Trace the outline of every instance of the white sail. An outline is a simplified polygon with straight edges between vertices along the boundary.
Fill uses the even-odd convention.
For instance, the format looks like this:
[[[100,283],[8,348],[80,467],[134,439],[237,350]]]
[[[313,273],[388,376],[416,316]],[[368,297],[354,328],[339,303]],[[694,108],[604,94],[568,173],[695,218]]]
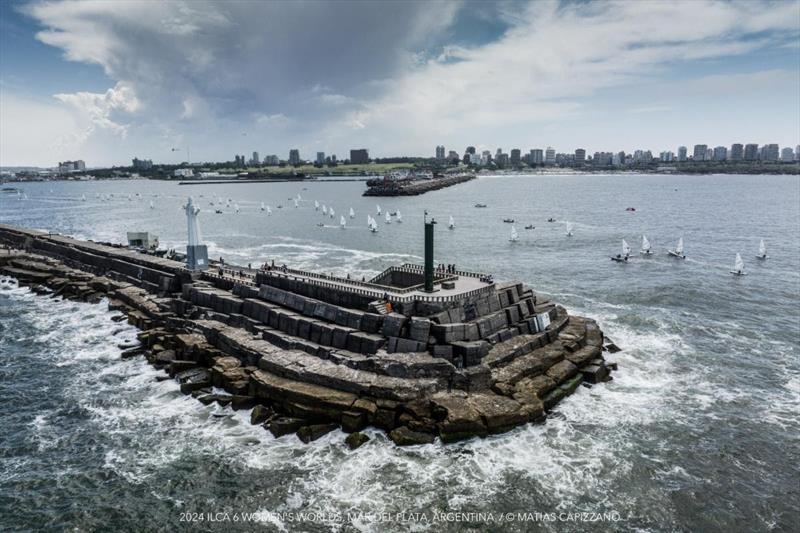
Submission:
[[[322,211],[323,215],[327,215],[327,208],[323,203],[322,207]]]
[[[376,211],[377,215],[381,215],[382,212],[381,211],[380,205],[376,205]]]
[[[86,200],[85,194],[82,194],[81,200],[83,201],[87,201]]]
[[[342,216],[344,215],[340,216],[340,225],[343,229],[346,225],[346,220],[344,216]]]
[[[318,201],[316,199],[314,202],[315,210],[319,210],[320,205]]]
[[[260,207],[261,210],[264,211],[266,210],[264,202],[261,202]]]
[[[333,218],[334,218],[335,214],[335,212],[333,208],[331,207],[329,210],[330,217]]]
[[[96,193],[96,198],[99,198],[100,196],[100,194],[98,193]]]
[[[625,257],[629,256],[631,251],[631,248],[624,238],[623,240],[622,238],[622,255]]]
[[[678,255],[682,255],[684,247],[683,239],[684,238],[680,237],[676,248],[675,251]]]
[[[455,225],[455,222],[453,217],[452,214],[449,218],[449,222],[448,226],[450,229],[454,229]]]
[[[402,215],[400,211],[401,210],[398,210],[396,216],[396,220],[398,223],[402,222]]]
[[[153,201],[150,201],[149,204],[150,209],[154,209],[154,205]]]
[[[649,252],[651,248],[651,245],[649,241],[646,236],[642,235],[642,251],[645,252]]]
[[[739,253],[737,253],[735,257],[734,269],[733,270],[737,273],[743,273],[744,271],[744,263]]]
[[[355,218],[355,213],[352,207],[351,207],[349,211],[349,217],[352,218],[350,219]]]
[[[767,253],[765,242],[762,238],[760,241],[759,248],[759,256],[761,257],[765,257]]]
[[[573,232],[573,224],[569,222],[567,222],[566,225],[566,232],[567,236],[572,236]]]
[[[238,213],[239,213],[240,209],[238,205],[238,203],[236,203],[235,205],[234,203],[235,212]]]
[[[299,207],[298,200],[299,199],[295,199],[294,202],[294,207],[297,208]]]
[[[302,194],[298,193],[296,199],[298,200],[296,201],[301,201],[302,199],[301,195]]]
[[[385,222],[386,224],[390,224],[391,222],[391,216],[388,211],[387,213],[386,211],[385,216]]]
[[[132,201],[132,196],[130,193],[128,196],[128,200],[131,201]]]
[[[513,242],[518,240],[519,237],[517,232],[515,226],[512,225],[511,229],[511,233],[510,240],[511,241]]]
[[[368,214],[367,217],[367,223],[368,227],[371,227],[372,225],[372,219],[371,215]]]
[[[266,211],[267,211],[267,215],[271,215],[272,213],[271,207],[267,206]]]

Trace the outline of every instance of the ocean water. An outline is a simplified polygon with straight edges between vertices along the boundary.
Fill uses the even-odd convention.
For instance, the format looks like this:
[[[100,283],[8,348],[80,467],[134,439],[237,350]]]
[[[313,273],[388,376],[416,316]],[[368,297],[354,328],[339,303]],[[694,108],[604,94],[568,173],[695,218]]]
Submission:
[[[180,186],[173,183],[144,181],[24,184],[24,197],[0,192],[0,222],[106,241],[124,242],[126,231],[154,231],[164,247],[185,247],[185,216],[181,208],[189,194],[201,208],[201,231],[211,255],[242,264],[272,260],[300,268],[370,277],[391,264],[421,260],[423,211],[441,221],[436,230],[436,260],[524,282],[565,304],[572,312],[592,317],[625,351],[608,357],[620,364],[611,383],[580,390],[560,404],[545,424],[518,428],[506,434],[454,444],[396,448],[378,431],[369,431],[372,440],[357,451],[347,449],[338,430],[307,446],[291,436],[276,439],[258,426],[250,426],[247,413],[202,404],[184,395],[141,360],[120,361],[118,344],[135,337],[134,328],[111,321],[105,306],[53,300],[35,295],[5,278],[0,285],[0,530],[37,530],[396,531],[792,531],[800,519],[800,180],[792,176],[601,176],[488,177],[415,198],[361,198],[364,183],[292,183]],[[404,223],[381,224],[377,235],[366,231],[366,213],[375,214],[377,202],[384,211],[402,211]],[[625,237],[636,253],[628,265],[610,262]],[[664,252],[683,236],[687,260],[672,260]],[[729,273],[736,252],[741,252],[749,275],[736,278]],[[644,232],[657,254],[644,260],[636,252]],[[334,220],[314,211],[314,199],[337,210]],[[755,260],[760,238],[767,241],[769,260]],[[521,240],[510,243],[508,217],[513,218]],[[339,217],[352,207],[357,215],[339,229]],[[575,236],[565,237],[565,221],[573,223]],[[262,201],[273,208],[271,217],[258,209]],[[303,197],[297,209],[288,198]],[[457,228],[445,227],[452,214]]]

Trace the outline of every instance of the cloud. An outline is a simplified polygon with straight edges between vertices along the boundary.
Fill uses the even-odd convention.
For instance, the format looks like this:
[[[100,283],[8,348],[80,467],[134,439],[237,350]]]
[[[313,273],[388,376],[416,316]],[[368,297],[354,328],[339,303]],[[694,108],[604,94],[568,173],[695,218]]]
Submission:
[[[647,92],[660,82],[671,83],[678,74],[693,80],[699,76],[682,70],[688,64],[710,64],[780,48],[798,40],[798,3],[698,0],[690,2],[564,2],[550,1],[481,3],[459,2],[264,2],[189,0],[150,2],[121,0],[113,2],[36,1],[23,9],[43,27],[36,38],[63,51],[65,60],[99,64],[116,85],[104,93],[52,91],[77,114],[76,142],[101,143],[107,133],[126,141],[113,151],[115,160],[127,160],[133,147],[146,150],[149,142],[167,143],[176,138],[193,145],[192,153],[207,159],[221,159],[254,149],[267,153],[281,153],[296,146],[308,151],[343,152],[353,146],[368,146],[374,155],[427,154],[435,144],[549,144],[591,130],[581,119],[624,104],[619,96],[638,87],[639,92],[629,111],[670,106],[647,101]],[[471,30],[453,27],[467,10],[493,29],[490,40],[469,43],[457,37]],[[796,83],[792,77],[781,79],[782,88]],[[710,86],[698,99],[713,99]]]

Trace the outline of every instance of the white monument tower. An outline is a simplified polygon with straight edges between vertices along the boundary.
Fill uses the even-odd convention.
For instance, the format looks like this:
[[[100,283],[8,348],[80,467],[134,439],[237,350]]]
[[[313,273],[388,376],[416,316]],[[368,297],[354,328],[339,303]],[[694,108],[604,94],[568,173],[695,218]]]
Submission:
[[[187,268],[191,270],[207,270],[209,265],[206,245],[200,244],[200,234],[197,216],[201,209],[194,206],[192,198],[189,197],[185,210],[187,215],[188,231],[187,258]]]

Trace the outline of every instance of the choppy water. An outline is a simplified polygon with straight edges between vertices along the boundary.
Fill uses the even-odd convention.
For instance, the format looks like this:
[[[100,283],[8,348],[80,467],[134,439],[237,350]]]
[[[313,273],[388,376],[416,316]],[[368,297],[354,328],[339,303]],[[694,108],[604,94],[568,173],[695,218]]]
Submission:
[[[185,187],[157,181],[25,184],[26,201],[0,194],[0,221],[120,243],[126,231],[153,230],[167,247],[185,245],[183,203],[189,193],[200,203],[202,232],[212,254],[239,263],[268,261],[356,276],[371,275],[392,263],[421,260],[423,209],[444,223],[453,214],[457,227],[450,232],[440,223],[436,235],[437,260],[524,281],[565,303],[573,311],[597,318],[605,332],[626,349],[614,357],[621,367],[611,384],[580,390],[562,403],[545,425],[524,427],[503,435],[455,444],[396,449],[379,431],[361,450],[349,452],[339,431],[303,447],[293,435],[277,439],[247,422],[248,414],[199,403],[178,393],[175,383],[154,381],[157,373],[141,360],[120,361],[117,344],[136,335],[132,328],[112,322],[104,306],[48,300],[7,283],[0,292],[0,529],[169,530],[179,529],[320,531],[327,530],[503,530],[790,531],[800,520],[800,182],[797,177],[735,176],[543,176],[486,178],[416,198],[377,199],[384,211],[402,210],[404,221],[367,233],[366,212],[374,213],[376,199],[361,198],[363,183],[212,185]],[[637,251],[642,232],[652,241],[657,256],[620,266],[608,260],[625,237]],[[436,521],[435,512],[494,513],[471,523]],[[534,522],[498,523],[500,513],[551,513]],[[334,518],[362,512],[355,520],[295,523],[302,511]],[[336,208],[337,216],[318,229],[314,199]],[[672,262],[663,252],[683,235],[688,260]],[[750,275],[734,279],[729,273],[735,252],[741,252]],[[569,512],[605,512],[608,522],[570,521]],[[218,195],[240,205],[241,213],[213,214]],[[509,244],[506,217],[515,218],[521,242]],[[187,513],[216,513],[217,522],[186,522]],[[575,223],[575,237],[565,238],[563,223],[546,223],[549,216]],[[755,261],[759,238],[767,240],[770,260]],[[234,522],[234,513],[259,513],[260,523]],[[386,522],[402,512],[426,513],[406,522]],[[338,218],[353,206],[357,215],[339,230]],[[263,200],[274,209],[269,218],[257,208]],[[288,199],[299,193],[305,199],[297,210]],[[96,193],[115,194],[114,201],[97,200]]]

